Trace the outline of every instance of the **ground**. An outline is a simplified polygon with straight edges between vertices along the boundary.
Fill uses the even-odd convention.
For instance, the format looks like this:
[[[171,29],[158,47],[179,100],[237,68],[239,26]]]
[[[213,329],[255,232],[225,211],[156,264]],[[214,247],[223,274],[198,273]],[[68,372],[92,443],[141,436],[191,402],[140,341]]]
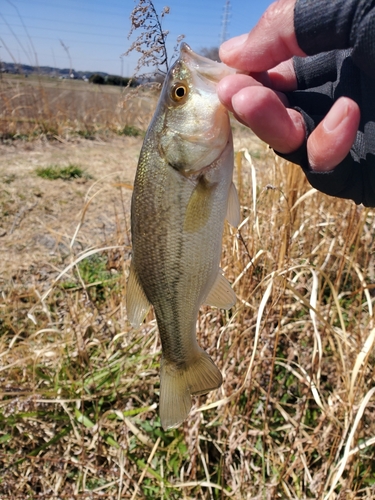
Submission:
[[[300,169],[279,159],[243,127],[235,124],[235,180],[240,194],[242,221],[238,233],[226,226],[223,243],[222,268],[237,294],[236,307],[227,312],[205,306],[198,315],[198,341],[222,371],[224,382],[219,390],[195,399],[193,409],[185,423],[177,429],[162,431],[158,415],[160,344],[152,313],[138,330],[129,326],[124,305],[130,251],[129,218],[131,191],[143,137],[118,136],[118,130],[94,133],[95,140],[79,138],[76,130],[66,139],[62,132],[52,140],[12,140],[0,146],[0,498],[96,498],[203,499],[229,496],[236,500],[265,498],[331,498],[333,489],[337,499],[374,498],[374,340],[373,313],[375,212],[348,201],[330,198],[310,188]],[[69,180],[40,178],[37,168],[74,165],[82,169],[83,176]],[[97,260],[86,259],[72,269],[68,266],[91,251],[98,252]],[[62,270],[68,270],[59,283],[54,282]],[[115,253],[99,249],[116,246]]]
[[[116,211],[129,210],[130,205],[131,189],[136,169],[142,139],[132,137],[114,138],[106,141],[90,140],[62,143],[57,141],[51,142],[39,141],[0,146],[0,181],[2,185],[0,192],[1,217],[0,222],[0,274],[6,279],[18,272],[36,266],[48,263],[52,266],[69,254],[69,247],[85,206],[87,199],[96,194],[85,214],[84,221],[75,243],[83,248],[105,245],[106,237],[114,233],[116,222]],[[36,173],[36,168],[54,165],[66,166],[70,164],[79,165],[90,177],[67,180],[58,179],[54,180],[40,178]],[[120,190],[123,200],[122,204]]]

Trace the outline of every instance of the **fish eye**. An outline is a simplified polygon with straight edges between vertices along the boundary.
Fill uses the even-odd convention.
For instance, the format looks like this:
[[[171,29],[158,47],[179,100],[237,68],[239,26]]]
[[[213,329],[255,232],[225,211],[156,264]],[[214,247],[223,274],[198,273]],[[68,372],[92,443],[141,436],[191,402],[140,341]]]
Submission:
[[[176,102],[180,102],[182,100],[187,96],[188,92],[188,88],[186,84],[182,82],[176,82],[172,87],[171,91],[171,95],[172,99]]]

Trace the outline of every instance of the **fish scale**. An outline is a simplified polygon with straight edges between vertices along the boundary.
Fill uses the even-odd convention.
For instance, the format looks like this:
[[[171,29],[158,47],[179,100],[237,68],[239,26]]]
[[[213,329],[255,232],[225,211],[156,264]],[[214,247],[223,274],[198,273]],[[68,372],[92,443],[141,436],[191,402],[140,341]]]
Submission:
[[[228,309],[235,303],[235,295],[219,269],[225,214],[235,226],[239,221],[239,203],[232,180],[233,164],[233,144],[228,114],[216,96],[216,82],[230,70],[223,65],[197,55],[184,43],[180,51],[180,56],[167,75],[155,113],[144,139],[134,184],[131,210],[132,258],[126,296],[128,318],[135,327],[141,324],[151,304],[154,309],[162,346],[160,398],[160,414],[162,426],[168,428],[177,426],[187,417],[192,404],[191,395],[204,394],[219,387],[222,382],[221,373],[207,354],[199,347],[196,337],[196,324],[199,309],[204,302]]]

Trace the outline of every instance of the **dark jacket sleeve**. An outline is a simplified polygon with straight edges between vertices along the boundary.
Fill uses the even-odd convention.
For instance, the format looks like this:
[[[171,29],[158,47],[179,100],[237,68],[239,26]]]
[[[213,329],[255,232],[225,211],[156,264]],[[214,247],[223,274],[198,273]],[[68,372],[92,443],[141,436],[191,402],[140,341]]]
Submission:
[[[313,172],[309,166],[306,147],[306,143],[298,150],[288,155],[280,155],[289,160],[301,165],[310,183],[318,189],[330,195],[351,199],[366,206],[375,206],[375,100],[373,96],[375,92],[375,1],[353,0],[298,0],[295,9],[295,27],[298,43],[304,51],[313,56],[305,58],[295,58],[294,62],[298,85],[298,90],[287,94],[291,106],[300,111],[304,118],[306,126],[306,139],[326,115],[336,100],[343,95],[349,97],[357,102],[361,110],[361,121],[355,142],[348,155],[333,171],[322,173]]]
[[[314,55],[322,52],[352,48],[352,57],[355,64],[371,77],[375,79],[375,0],[297,0],[294,15],[295,30],[299,46],[309,55]]]

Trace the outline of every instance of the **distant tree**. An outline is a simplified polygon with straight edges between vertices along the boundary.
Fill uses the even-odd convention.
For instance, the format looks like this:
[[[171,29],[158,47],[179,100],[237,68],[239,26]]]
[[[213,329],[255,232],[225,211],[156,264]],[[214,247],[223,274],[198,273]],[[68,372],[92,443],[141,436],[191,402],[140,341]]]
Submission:
[[[219,55],[219,48],[217,47],[212,47],[210,48],[203,48],[200,50],[200,54],[205,57],[206,57],[215,61],[221,62]]]
[[[121,77],[116,75],[108,75],[107,80],[106,78],[106,83],[110,85],[120,86],[121,84]]]
[[[102,75],[95,73],[91,75],[89,79],[90,83],[99,84],[105,84],[105,79]]]
[[[130,78],[118,76],[119,75],[109,75],[106,79],[106,83],[110,85],[121,86],[129,86],[133,87],[137,86],[135,81],[130,79]]]

